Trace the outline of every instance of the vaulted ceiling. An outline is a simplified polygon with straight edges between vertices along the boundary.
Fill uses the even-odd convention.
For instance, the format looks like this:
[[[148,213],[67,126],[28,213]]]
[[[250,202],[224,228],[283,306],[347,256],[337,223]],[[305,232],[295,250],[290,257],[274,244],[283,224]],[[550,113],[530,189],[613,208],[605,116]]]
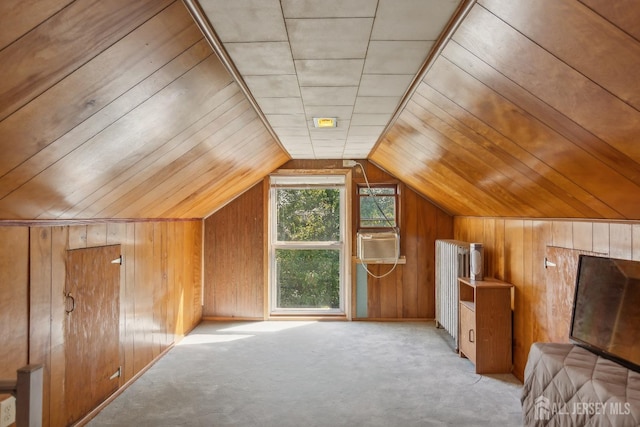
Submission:
[[[394,28],[410,27],[412,6],[429,3],[414,0],[329,2],[331,12],[308,15],[315,2],[280,0],[278,18],[284,26],[290,54],[295,73],[275,76],[241,72],[251,66],[251,55],[237,53],[241,44],[257,42],[237,39],[229,20],[234,15],[253,23],[266,3],[259,1],[228,2],[200,1],[152,0],[4,0],[0,10],[0,219],[171,218],[201,218],[209,215],[291,158],[366,157],[455,215],[640,219],[640,26],[640,5],[634,0],[485,0],[438,2],[461,19],[441,27],[439,38],[377,38],[376,19]],[[315,58],[296,53],[297,39],[307,40],[304,29],[323,19],[368,20],[367,52],[356,58]],[[318,138],[309,126],[314,107],[332,107],[319,99],[337,99],[352,89],[343,123],[348,133]],[[368,79],[377,81],[369,89],[388,90],[382,81],[400,69],[406,95],[359,92]],[[214,46],[201,21],[198,26],[188,11],[194,4],[211,13],[206,23],[222,42]],[[243,3],[247,9],[227,11],[227,18],[217,23],[213,7]],[[303,111],[288,111],[283,99],[297,89]],[[353,80],[343,84],[326,84],[323,75]],[[354,126],[370,127],[363,136],[349,133]],[[342,32],[333,31],[329,40],[340,45]],[[348,66],[358,63],[358,84]],[[271,62],[270,49],[256,52]],[[339,148],[320,142],[335,137]]]
[[[457,9],[461,0],[324,0],[199,0],[192,10],[211,26],[216,41],[229,56],[271,126],[290,155],[295,158],[365,158],[382,133],[434,45]],[[336,128],[316,128],[314,118],[337,118]]]

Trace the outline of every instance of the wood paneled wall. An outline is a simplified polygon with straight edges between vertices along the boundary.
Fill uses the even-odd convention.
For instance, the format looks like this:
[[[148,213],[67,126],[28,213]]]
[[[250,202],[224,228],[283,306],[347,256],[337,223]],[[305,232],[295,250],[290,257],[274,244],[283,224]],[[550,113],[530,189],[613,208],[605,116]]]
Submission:
[[[29,290],[27,285],[29,278],[29,227],[0,227],[0,379],[16,378],[16,370],[28,363],[29,339]]]
[[[260,183],[205,220],[205,241],[204,316],[219,317],[264,318],[265,314],[265,234],[267,229],[265,200],[268,189],[264,183]],[[451,216],[403,184],[399,183],[401,194],[400,217],[401,227],[401,252],[407,259],[406,264],[397,266],[393,273],[381,279],[368,277],[368,318],[416,319],[432,319],[435,315],[435,239],[453,237],[453,220]],[[342,168],[342,160],[294,160],[283,165],[283,169],[317,170]],[[361,160],[371,183],[399,182],[393,177],[367,161]],[[361,170],[355,167],[352,175],[354,184],[364,182]],[[354,203],[352,234],[354,241],[352,245],[355,257],[356,215]],[[378,274],[388,271],[390,265],[372,266],[371,271]],[[351,272],[355,275],[355,264]]]
[[[64,401],[65,353],[65,317],[63,291],[65,286],[66,250],[115,244],[121,245],[124,262],[121,268],[120,295],[120,359],[123,370],[120,386],[130,380],[201,320],[201,281],[202,221],[179,222],[163,222],[97,223],[89,225],[20,227],[0,226],[0,249],[2,262],[0,292],[3,309],[0,313],[0,374],[2,378],[15,376],[15,370],[27,363],[43,363],[45,367],[44,426],[65,426]]]
[[[212,317],[232,317],[246,319],[264,319],[265,285],[265,243],[264,239],[267,231],[265,219],[265,184],[261,181],[216,213],[205,219],[204,286],[203,316]]]
[[[398,181],[400,194],[399,215],[401,255],[406,257],[406,264],[399,264],[392,273],[379,279],[372,276],[367,277],[367,310],[368,318],[383,319],[433,319],[435,315],[435,240],[453,238],[453,220],[451,216],[406,185]],[[360,161],[364,166],[370,183],[389,183],[398,182],[395,178],[368,161]],[[374,275],[381,276],[390,270],[391,265],[371,265],[367,267]],[[356,256],[356,225],[355,220],[359,214],[356,203],[353,203],[353,256]],[[364,180],[361,168],[354,168],[354,183],[363,184]],[[355,199],[358,185],[354,185],[354,197]]]
[[[640,222],[621,222],[555,220],[454,217],[454,234],[456,239],[471,242],[483,242],[485,250],[485,275],[507,281],[515,285],[513,305],[514,315],[514,374],[522,380],[530,346],[533,342],[546,341],[567,341],[567,309],[558,309],[557,301],[567,305],[567,301],[558,301],[562,299],[573,298],[575,271],[566,271],[570,262],[558,254],[557,248],[568,249],[575,253],[593,252],[603,256],[640,260]],[[558,257],[555,268],[544,269],[544,257],[550,253]],[[561,275],[556,269],[565,270]]]

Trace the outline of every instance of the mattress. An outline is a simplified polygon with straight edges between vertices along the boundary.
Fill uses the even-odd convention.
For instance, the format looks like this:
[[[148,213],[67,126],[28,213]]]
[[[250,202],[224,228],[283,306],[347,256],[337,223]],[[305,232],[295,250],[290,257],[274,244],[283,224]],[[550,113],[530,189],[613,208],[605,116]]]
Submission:
[[[573,344],[547,343],[534,343],[531,348],[526,366],[522,397],[523,419],[525,426],[640,426],[640,374],[621,365]]]

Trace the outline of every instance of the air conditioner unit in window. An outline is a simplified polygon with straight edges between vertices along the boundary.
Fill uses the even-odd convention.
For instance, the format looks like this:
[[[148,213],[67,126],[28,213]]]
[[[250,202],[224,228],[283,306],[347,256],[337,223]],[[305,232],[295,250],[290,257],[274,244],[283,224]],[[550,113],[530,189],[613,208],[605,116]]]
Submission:
[[[396,232],[358,232],[357,237],[357,256],[360,261],[367,263],[396,263],[400,255],[399,236]]]

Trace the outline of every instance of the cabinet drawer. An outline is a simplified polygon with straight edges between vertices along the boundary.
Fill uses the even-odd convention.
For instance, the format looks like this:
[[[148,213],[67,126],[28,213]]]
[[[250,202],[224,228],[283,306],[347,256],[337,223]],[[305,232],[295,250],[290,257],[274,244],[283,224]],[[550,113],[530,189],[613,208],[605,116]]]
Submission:
[[[460,330],[459,341],[460,352],[475,364],[476,360],[476,325],[475,312],[464,303],[460,303],[460,308],[459,312],[460,318]]]

